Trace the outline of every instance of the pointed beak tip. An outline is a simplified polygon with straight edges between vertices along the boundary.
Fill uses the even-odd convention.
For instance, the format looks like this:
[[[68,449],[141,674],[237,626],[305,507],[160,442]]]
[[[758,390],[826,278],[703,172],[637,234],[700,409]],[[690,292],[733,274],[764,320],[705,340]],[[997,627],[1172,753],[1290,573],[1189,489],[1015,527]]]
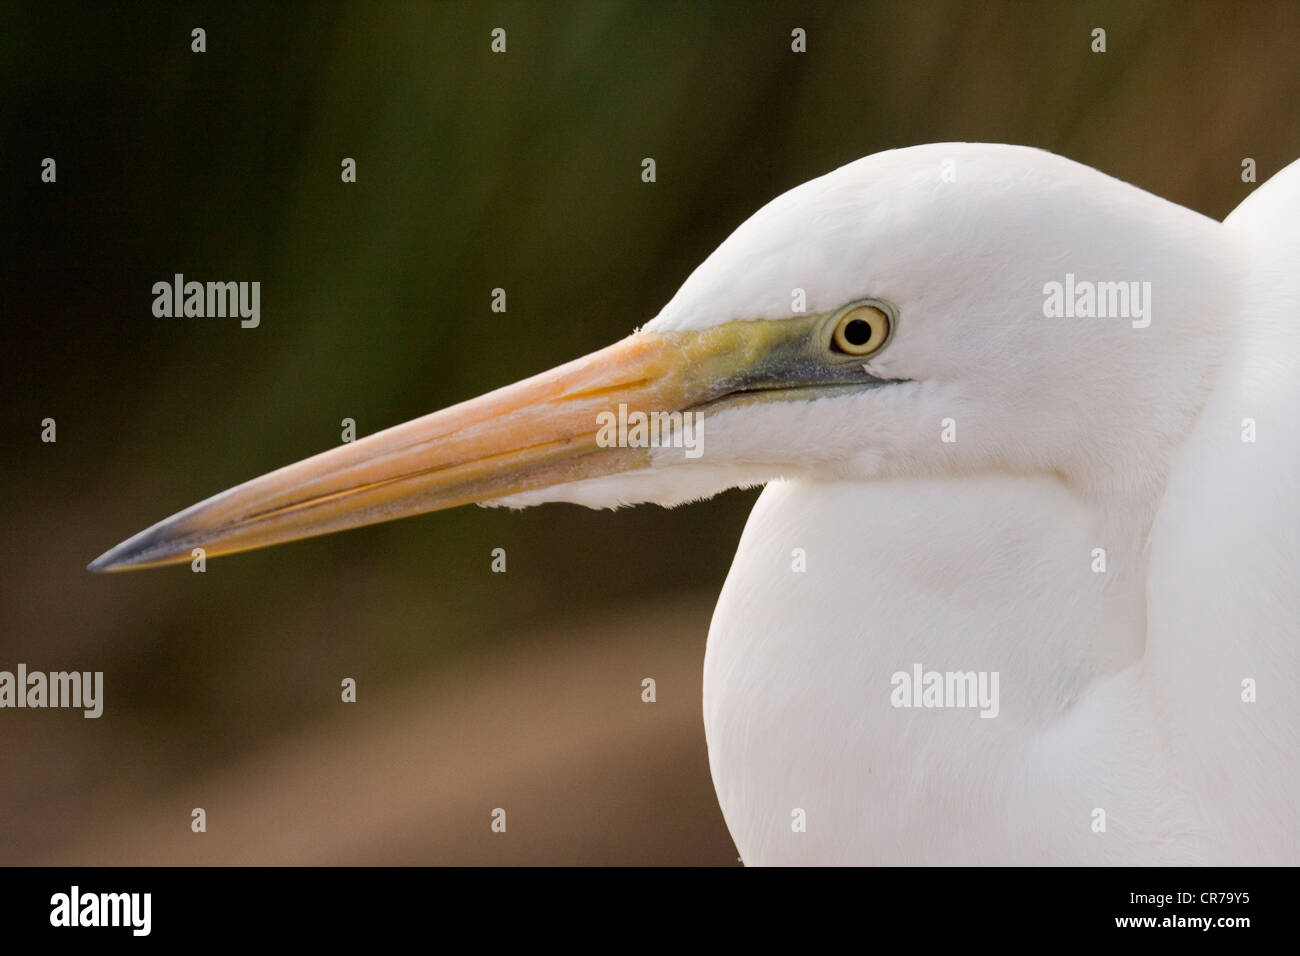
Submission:
[[[128,563],[117,554],[121,546],[117,546],[100,555],[86,566],[86,570],[93,573],[101,573],[125,570],[129,567]]]
[[[159,541],[155,529],[148,530],[125,540],[111,548],[96,558],[85,567],[88,571],[94,573],[112,573],[128,571],[148,566],[162,556],[158,547]]]

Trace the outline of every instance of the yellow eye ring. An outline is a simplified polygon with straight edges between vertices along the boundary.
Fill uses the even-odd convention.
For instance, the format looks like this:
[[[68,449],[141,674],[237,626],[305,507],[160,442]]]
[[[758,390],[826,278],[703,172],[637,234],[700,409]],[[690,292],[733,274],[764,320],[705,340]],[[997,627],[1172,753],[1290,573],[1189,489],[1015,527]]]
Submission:
[[[890,337],[891,320],[884,310],[874,305],[863,304],[851,308],[840,317],[833,332],[832,342],[835,349],[846,354],[861,357],[876,353]]]

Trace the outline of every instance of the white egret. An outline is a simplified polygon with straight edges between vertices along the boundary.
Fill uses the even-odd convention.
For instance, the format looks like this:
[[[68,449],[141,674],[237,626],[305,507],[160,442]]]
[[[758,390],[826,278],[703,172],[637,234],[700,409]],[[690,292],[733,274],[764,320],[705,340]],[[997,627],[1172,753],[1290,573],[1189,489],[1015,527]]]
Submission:
[[[1221,224],[1079,164],[1030,148],[945,143],[875,154],[787,192],[745,221],[690,277],[654,321],[622,342],[546,373],[257,478],[175,515],[109,551],[90,566],[107,571],[187,560],[195,546],[216,555],[475,501],[518,506],[561,500],[602,508],[649,501],[671,506],[733,487],[768,483],[750,519],[715,614],[705,653],[704,719],[715,786],[731,833],[747,863],[1300,863],[1300,637],[1296,573],[1300,314],[1300,164],[1292,164]],[[698,458],[677,447],[603,447],[597,425],[618,408],[704,414]]]

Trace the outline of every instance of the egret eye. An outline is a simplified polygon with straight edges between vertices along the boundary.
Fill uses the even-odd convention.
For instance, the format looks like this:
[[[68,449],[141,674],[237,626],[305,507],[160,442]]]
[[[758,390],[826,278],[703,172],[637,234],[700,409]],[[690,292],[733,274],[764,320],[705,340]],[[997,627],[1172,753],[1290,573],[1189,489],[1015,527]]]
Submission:
[[[854,356],[866,356],[878,351],[888,339],[890,332],[890,319],[884,311],[873,305],[860,305],[847,311],[838,321],[833,333],[832,343],[835,350]]]

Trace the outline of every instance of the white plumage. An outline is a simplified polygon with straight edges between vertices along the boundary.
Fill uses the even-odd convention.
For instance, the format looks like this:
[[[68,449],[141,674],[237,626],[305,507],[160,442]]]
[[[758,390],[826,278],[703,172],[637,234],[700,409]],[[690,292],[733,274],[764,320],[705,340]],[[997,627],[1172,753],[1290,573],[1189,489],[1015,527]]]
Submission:
[[[728,467],[695,473],[662,452],[653,471],[553,489],[544,495],[601,506],[647,499],[670,503],[773,477],[750,518],[712,623],[705,663],[704,716],[715,786],[732,833],[747,863],[1131,863],[1300,863],[1300,727],[1296,496],[1300,287],[1300,163],[1277,175],[1222,224],[1055,155],[1015,146],[940,144],[870,156],[786,193],[748,220],[690,278],[648,330],[698,329],[723,320],[788,313],[792,288],[806,288],[811,312],[869,294],[894,301],[901,315],[895,340],[870,369],[911,383],[813,402],[736,409],[710,420],[711,458]],[[974,710],[893,708],[890,676],[920,663],[926,670],[1000,673],[1001,713],[987,721]],[[1151,320],[1044,317],[1044,286],[1069,274],[1094,282],[1151,282]],[[794,548],[805,551],[807,572],[792,571]],[[954,423],[956,442],[941,442],[943,421]],[[1105,549],[1105,572],[1095,571],[1095,549]],[[1258,440],[1242,440],[1251,419]]]
[[[1297,321],[1300,317],[1300,164],[1263,186],[1222,226],[1049,154],[995,147],[938,146],[868,159],[830,175],[825,183],[887,196],[899,226],[874,216],[871,241],[853,248],[858,288],[897,296],[902,322],[887,372],[925,381],[884,410],[861,398],[861,432],[842,436],[842,473],[770,485],[752,514],[714,618],[705,665],[705,719],[714,778],[729,825],[746,861],[754,863],[1300,863],[1300,728],[1297,581]],[[1153,323],[1145,330],[1111,319],[1046,319],[1039,310],[1044,283],[1067,272],[1107,280],[1152,280]],[[1001,712],[990,721],[969,710],[895,709],[889,705],[889,676],[918,662],[930,669],[1000,671]],[[945,195],[926,175],[949,154],[965,178]],[[941,417],[955,418],[958,442],[946,449],[937,440]],[[794,547],[807,549],[807,573],[790,573]],[[1091,570],[1093,548],[1106,548],[1106,573]],[[792,831],[793,808],[806,811],[806,832]],[[851,463],[866,447],[873,455],[856,476]],[[1247,418],[1258,428],[1255,443],[1242,441]],[[910,350],[907,336],[924,328],[926,340]],[[1257,700],[1242,701],[1247,680],[1257,684]]]

